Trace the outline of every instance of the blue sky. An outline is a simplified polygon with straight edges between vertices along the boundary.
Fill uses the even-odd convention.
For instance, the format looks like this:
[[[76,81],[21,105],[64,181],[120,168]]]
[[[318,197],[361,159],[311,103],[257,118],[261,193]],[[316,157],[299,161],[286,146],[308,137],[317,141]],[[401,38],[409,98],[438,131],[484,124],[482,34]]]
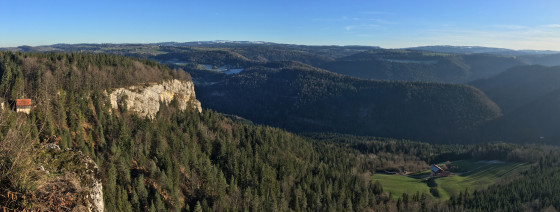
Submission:
[[[0,0],[0,47],[9,47],[23,45],[45,45],[57,43],[144,43],[174,41],[178,42],[220,40],[265,41],[283,43],[322,45],[368,45],[395,48],[429,45],[471,45],[520,49],[539,49],[560,50],[560,0],[413,0],[385,1],[369,0],[287,0],[277,1],[263,0],[186,0],[128,1],[38,0]]]

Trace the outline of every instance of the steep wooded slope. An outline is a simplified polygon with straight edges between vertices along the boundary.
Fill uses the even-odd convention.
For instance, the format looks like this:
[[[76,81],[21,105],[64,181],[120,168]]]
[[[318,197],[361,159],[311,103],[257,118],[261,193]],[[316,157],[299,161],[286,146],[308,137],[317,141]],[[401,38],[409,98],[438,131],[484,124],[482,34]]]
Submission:
[[[223,80],[216,83],[200,83],[196,90],[203,105],[221,112],[239,115],[254,121],[297,131],[325,131],[351,133],[369,135],[423,139],[443,142],[445,139],[500,116],[500,109],[480,91],[470,86],[432,83],[420,83],[365,80],[349,77],[314,68],[300,63],[269,63],[262,66],[253,66],[236,75],[223,75]]]
[[[485,131],[496,139],[526,143],[527,142],[536,142],[557,143],[560,138],[558,131],[560,124],[560,116],[559,112],[560,104],[560,67],[528,66],[524,66],[511,69],[501,74],[486,80],[473,81],[472,85],[482,90],[502,108],[504,112],[504,117],[498,120],[488,127]]]
[[[220,114],[207,110],[201,113],[195,109],[181,110],[177,97],[167,105],[162,104],[152,120],[123,105],[113,108],[108,93],[115,88],[160,83],[167,79],[186,80],[186,76],[152,62],[111,55],[73,54],[37,54],[0,52],[1,88],[7,103],[13,102],[14,98],[31,97],[33,105],[29,114],[17,113],[8,107],[0,111],[0,189],[0,202],[11,210],[35,209],[43,205],[52,206],[58,202],[30,202],[23,198],[40,195],[42,191],[41,173],[35,170],[40,163],[34,159],[32,149],[42,144],[59,145],[61,149],[70,148],[92,158],[99,167],[99,173],[103,186],[104,208],[108,211],[206,211],[213,210],[236,211],[241,210],[274,211],[302,210],[329,211],[365,210],[377,206],[376,200],[391,201],[382,191],[381,186],[370,181],[365,159],[355,152],[333,147],[274,128],[234,123]],[[40,158],[55,169],[79,167],[72,158],[60,165],[49,155]],[[53,187],[48,186],[46,192],[69,194],[63,198],[75,198],[57,185]],[[70,184],[69,189],[78,188],[71,178],[58,183]],[[80,210],[64,202],[61,210]],[[18,193],[18,198],[5,198],[7,194]]]
[[[511,69],[501,74],[491,78],[472,82],[471,84],[484,92],[492,99],[503,109],[504,113],[510,112],[542,97],[560,88],[560,67],[528,66],[519,66]]]

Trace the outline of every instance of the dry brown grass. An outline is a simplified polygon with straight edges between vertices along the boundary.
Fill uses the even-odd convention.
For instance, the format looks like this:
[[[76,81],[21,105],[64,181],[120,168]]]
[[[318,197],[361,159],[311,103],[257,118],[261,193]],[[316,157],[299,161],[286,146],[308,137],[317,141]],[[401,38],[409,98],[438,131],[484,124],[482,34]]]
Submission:
[[[5,193],[15,192],[24,196],[37,189],[38,185],[43,181],[44,177],[42,173],[35,166],[34,160],[33,147],[39,139],[32,137],[30,127],[26,120],[25,115],[19,114],[9,111],[0,111],[0,130],[2,134],[0,141],[0,192]],[[17,207],[23,202],[17,201],[10,205]],[[1,202],[0,205],[6,205]]]

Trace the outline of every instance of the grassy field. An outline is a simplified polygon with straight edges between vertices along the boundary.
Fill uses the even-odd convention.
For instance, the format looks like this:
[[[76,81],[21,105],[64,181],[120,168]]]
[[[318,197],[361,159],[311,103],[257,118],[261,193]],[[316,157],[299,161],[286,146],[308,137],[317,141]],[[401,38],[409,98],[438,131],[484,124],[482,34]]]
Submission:
[[[452,165],[459,167],[459,172],[452,175],[454,176],[438,178],[434,181],[438,184],[438,188],[440,195],[440,199],[445,200],[449,199],[451,194],[456,194],[468,188],[469,191],[485,188],[502,178],[523,170],[529,168],[530,164],[520,163],[507,163],[492,161],[468,161],[466,160],[453,162]],[[375,174],[372,178],[379,181],[383,186],[384,190],[392,194],[396,198],[400,196],[405,192],[411,194],[418,192],[423,193],[430,194],[429,188],[423,179],[418,179],[407,176],[395,175]]]
[[[394,175],[378,174],[373,175],[373,180],[379,180],[383,187],[384,191],[388,192],[393,195],[394,198],[398,198],[404,193],[408,193],[410,194],[415,193],[418,191],[421,193],[425,193],[429,194],[429,188],[426,184],[422,182],[424,180],[401,175]]]
[[[478,166],[473,166],[470,163],[472,171],[448,177],[445,177],[436,179],[440,193],[440,198],[445,199],[449,199],[450,194],[457,194],[467,188],[471,191],[488,187],[497,181],[501,178],[528,168],[530,164],[516,163],[477,163]]]

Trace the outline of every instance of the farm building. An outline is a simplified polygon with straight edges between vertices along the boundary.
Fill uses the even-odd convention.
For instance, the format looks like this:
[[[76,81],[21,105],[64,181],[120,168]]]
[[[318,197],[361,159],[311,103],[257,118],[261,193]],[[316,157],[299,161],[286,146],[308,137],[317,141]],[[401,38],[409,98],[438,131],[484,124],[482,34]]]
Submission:
[[[451,173],[449,171],[445,171],[440,167],[437,165],[435,164],[430,167],[431,172],[431,176],[440,177],[445,177],[450,175]]]
[[[29,114],[31,109],[31,99],[16,99],[16,112],[20,112],[24,113]]]
[[[443,169],[439,167],[440,166],[434,164],[434,166],[433,164],[430,168],[433,174],[437,174],[438,173],[443,172]]]

